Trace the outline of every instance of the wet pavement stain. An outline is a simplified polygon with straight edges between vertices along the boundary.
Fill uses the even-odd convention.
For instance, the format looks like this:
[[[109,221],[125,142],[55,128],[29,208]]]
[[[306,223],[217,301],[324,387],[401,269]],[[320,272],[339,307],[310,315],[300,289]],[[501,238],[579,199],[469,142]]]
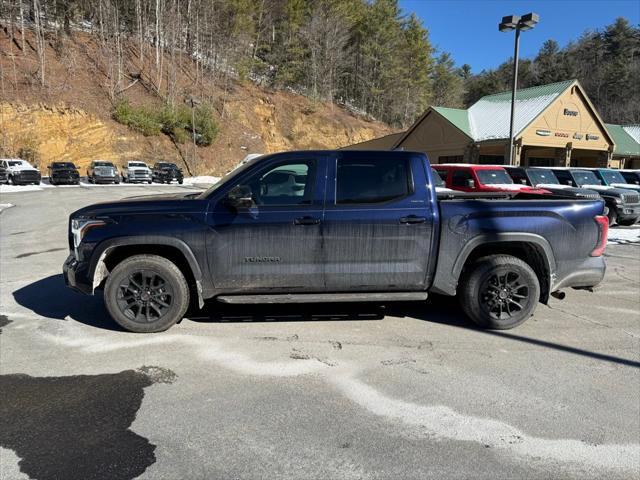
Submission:
[[[108,478],[115,480],[127,480],[139,476],[157,460],[154,453],[156,446],[129,429],[141,405],[145,388],[155,383],[173,383],[176,375],[169,370],[158,367],[143,367],[137,371],[129,370],[113,374],[83,375],[60,377],[34,377],[22,374],[0,375],[0,389],[3,393],[3,399],[0,403],[0,446],[13,450],[20,459],[20,470],[35,480]]]
[[[17,255],[15,258],[23,258],[35,255],[37,255],[52,252],[65,250],[65,248],[53,248],[47,250],[35,252],[30,252]]]
[[[3,328],[9,324],[13,322],[12,321],[8,319],[9,318],[5,315],[0,315],[0,335],[2,332],[2,328]]]

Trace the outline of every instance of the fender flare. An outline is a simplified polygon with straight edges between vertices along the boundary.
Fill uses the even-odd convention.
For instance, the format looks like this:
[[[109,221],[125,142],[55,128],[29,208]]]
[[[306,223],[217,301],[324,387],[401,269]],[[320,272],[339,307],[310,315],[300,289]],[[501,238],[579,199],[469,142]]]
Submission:
[[[548,280],[550,291],[553,291],[553,286],[556,268],[556,262],[552,247],[546,239],[538,234],[518,232],[501,232],[503,233],[480,234],[470,239],[463,247],[451,266],[439,264],[437,268],[432,288],[434,292],[452,296],[456,294],[457,286],[460,275],[464,266],[472,252],[478,247],[484,244],[493,243],[504,243],[517,242],[533,244],[541,250],[549,275]]]
[[[92,255],[89,270],[89,275],[92,280],[92,291],[109,275],[104,261],[110,251],[116,248],[124,246],[146,246],[150,245],[159,246],[166,246],[175,248],[183,254],[194,278],[196,283],[196,288],[200,309],[204,304],[202,289],[203,274],[199,264],[191,248],[183,241],[175,237],[159,236],[146,236],[117,237],[105,240],[97,245]]]

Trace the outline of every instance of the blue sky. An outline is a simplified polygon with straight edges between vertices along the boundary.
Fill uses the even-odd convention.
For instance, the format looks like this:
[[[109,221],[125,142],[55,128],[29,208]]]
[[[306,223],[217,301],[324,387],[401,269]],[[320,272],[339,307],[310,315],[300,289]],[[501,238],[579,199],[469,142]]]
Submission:
[[[586,30],[601,29],[620,16],[627,18],[632,24],[640,25],[640,0],[532,0],[528,1],[514,0],[399,0],[405,13],[415,12],[428,30],[433,44],[441,50],[450,52],[458,66],[466,63],[470,64],[475,74],[483,69],[494,68],[513,55],[514,33],[502,33],[498,31],[498,24],[502,17],[510,14],[521,15],[532,11],[540,15],[540,22],[535,29],[523,33],[521,37],[521,56],[530,57],[535,55],[545,40],[553,38],[562,46],[577,38]]]

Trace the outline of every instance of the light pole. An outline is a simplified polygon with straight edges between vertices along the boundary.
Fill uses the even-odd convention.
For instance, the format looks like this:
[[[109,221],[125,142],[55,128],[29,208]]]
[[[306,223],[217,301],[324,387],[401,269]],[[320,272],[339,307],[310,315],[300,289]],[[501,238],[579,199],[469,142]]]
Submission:
[[[513,71],[510,121],[509,144],[509,153],[508,164],[513,166],[514,135],[515,98],[517,87],[518,65],[519,50],[520,32],[532,29],[539,21],[539,15],[535,13],[529,13],[520,17],[516,15],[504,16],[499,26],[499,31],[504,32],[515,30],[514,63]]]

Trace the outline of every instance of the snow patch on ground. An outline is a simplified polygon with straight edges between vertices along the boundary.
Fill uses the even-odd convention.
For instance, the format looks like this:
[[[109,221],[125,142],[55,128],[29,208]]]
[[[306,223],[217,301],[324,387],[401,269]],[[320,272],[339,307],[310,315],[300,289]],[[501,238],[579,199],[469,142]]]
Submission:
[[[20,185],[20,186],[4,184],[0,184],[0,193],[4,194],[13,193],[17,193],[33,191],[39,191],[43,189],[44,185]]]
[[[196,176],[192,177],[184,177],[184,184],[188,185],[203,184],[207,184],[211,185],[217,183],[220,179],[220,177],[210,176]]]
[[[13,207],[14,205],[10,203],[0,203],[0,212],[1,212],[6,209]]]
[[[155,183],[150,184],[144,183],[139,183],[131,184],[122,182],[118,184],[106,183],[108,184],[96,184],[88,183],[85,178],[81,180],[79,185],[50,185],[48,178],[44,178],[39,185],[18,185],[0,184],[0,193],[4,194],[13,193],[19,193],[37,191],[41,191],[45,189],[56,188],[99,188],[116,187],[120,188],[136,186],[145,187],[153,187],[161,184]],[[205,188],[219,181],[221,177],[209,176],[197,176],[193,177],[184,177],[184,185],[197,188]],[[176,182],[171,185],[178,185]]]
[[[614,227],[609,229],[608,236],[607,244],[636,244],[640,245],[640,225],[635,225],[628,227]]]

